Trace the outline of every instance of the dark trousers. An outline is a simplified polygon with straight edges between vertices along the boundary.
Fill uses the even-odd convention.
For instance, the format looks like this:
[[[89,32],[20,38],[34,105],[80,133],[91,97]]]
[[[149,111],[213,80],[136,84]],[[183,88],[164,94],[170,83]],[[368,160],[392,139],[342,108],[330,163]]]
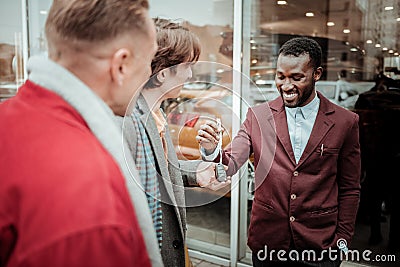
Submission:
[[[258,259],[256,253],[253,253],[252,256],[253,266],[256,267],[308,267],[312,266],[317,267],[339,267],[341,263],[340,259],[335,261],[327,260],[326,260],[318,262],[314,262],[294,261],[262,261]]]

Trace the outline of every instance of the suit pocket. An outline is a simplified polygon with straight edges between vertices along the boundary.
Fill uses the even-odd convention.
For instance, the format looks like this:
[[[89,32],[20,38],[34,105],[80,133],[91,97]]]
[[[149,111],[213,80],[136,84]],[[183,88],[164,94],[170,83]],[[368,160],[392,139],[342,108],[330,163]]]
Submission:
[[[266,245],[270,248],[275,248],[280,247],[282,243],[286,242],[288,239],[286,228],[287,222],[287,217],[281,214],[277,214],[277,208],[272,205],[274,205],[270,200],[262,201],[256,198],[253,202],[250,223],[248,231],[248,244],[250,248],[254,251],[256,251],[264,248],[264,245]]]
[[[337,212],[338,210],[337,206],[333,206],[335,207],[329,207],[315,210],[310,212],[310,216],[320,216],[332,214]]]
[[[313,157],[314,162],[309,163],[313,165],[313,169],[316,173],[320,173],[323,171],[330,170],[334,170],[336,171],[337,162],[339,157],[340,150],[339,148],[329,147],[321,144],[314,150]]]
[[[310,218],[306,219],[307,223],[305,223],[309,228],[313,229],[326,230],[327,232],[332,231],[336,228],[337,222],[338,210],[337,206],[333,206],[335,207],[331,207],[314,210],[309,212],[309,217]]]
[[[273,204],[272,201],[261,201],[257,199],[255,202],[265,210],[270,211],[274,210]]]
[[[328,155],[338,155],[340,150],[339,148],[332,148],[320,145],[314,152],[321,156]]]

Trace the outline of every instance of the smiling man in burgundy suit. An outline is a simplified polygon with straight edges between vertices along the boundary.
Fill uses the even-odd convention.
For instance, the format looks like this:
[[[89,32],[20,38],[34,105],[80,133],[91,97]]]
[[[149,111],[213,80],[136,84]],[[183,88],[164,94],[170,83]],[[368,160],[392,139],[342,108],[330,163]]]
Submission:
[[[235,174],[254,152],[256,186],[248,237],[248,244],[253,253],[253,266],[339,266],[341,262],[337,251],[345,251],[353,236],[360,191],[360,158],[358,116],[332,103],[321,94],[316,92],[315,85],[323,73],[321,66],[322,51],[320,45],[312,39],[302,37],[292,39],[285,43],[279,51],[275,81],[281,96],[273,101],[250,108],[238,134],[222,153],[223,163],[229,166],[228,175]],[[211,122],[202,126],[196,138],[202,148],[203,158],[210,160],[218,160],[218,127]]]

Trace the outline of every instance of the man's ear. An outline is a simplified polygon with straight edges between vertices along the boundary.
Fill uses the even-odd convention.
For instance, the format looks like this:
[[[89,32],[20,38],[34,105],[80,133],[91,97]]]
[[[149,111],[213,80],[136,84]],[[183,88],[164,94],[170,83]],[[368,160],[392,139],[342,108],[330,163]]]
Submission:
[[[323,68],[321,67],[319,67],[314,71],[313,78],[315,81],[315,82],[319,80],[321,77],[323,72]]]
[[[121,48],[116,51],[113,55],[111,61],[111,77],[113,81],[114,82],[115,82],[120,86],[122,86],[126,76],[128,70],[130,58],[132,57],[132,53],[127,49],[125,48]]]

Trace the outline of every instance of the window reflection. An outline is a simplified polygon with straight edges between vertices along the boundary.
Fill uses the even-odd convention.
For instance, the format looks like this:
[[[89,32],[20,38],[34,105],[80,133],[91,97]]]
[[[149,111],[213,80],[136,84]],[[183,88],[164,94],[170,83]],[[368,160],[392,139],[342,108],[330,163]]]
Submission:
[[[400,21],[400,1],[380,0],[324,0],[318,1],[296,0],[279,1],[267,0],[253,0],[251,8],[251,26],[246,36],[249,36],[249,49],[242,52],[248,57],[249,67],[249,75],[256,85],[250,85],[251,95],[254,104],[274,99],[277,95],[274,81],[277,56],[280,47],[288,39],[299,36],[307,36],[316,40],[323,47],[323,60],[324,74],[321,80],[316,84],[316,88],[333,102],[360,115],[360,137],[363,159],[364,173],[362,184],[361,200],[354,239],[352,246],[358,250],[369,249],[376,253],[395,254],[399,257],[399,241],[398,221],[399,209],[393,188],[396,171],[393,166],[399,164],[400,142],[396,141],[400,132],[397,126],[398,114],[400,107],[400,59],[399,55]],[[392,262],[381,263],[371,262],[362,262],[371,266],[398,266]],[[248,257],[242,261],[251,263]],[[365,111],[358,109],[368,107]]]
[[[164,102],[163,107],[168,115],[171,135],[179,158],[183,160],[192,159],[198,159],[200,155],[195,138],[199,126],[205,122],[204,118],[214,118],[219,117],[227,128],[226,137],[224,134],[224,143],[229,143],[230,130],[229,126],[232,119],[231,98],[230,91],[226,89],[232,87],[232,74],[230,66],[232,66],[232,49],[233,45],[228,35],[233,32],[233,0],[176,0],[170,1],[150,0],[150,16],[155,17],[163,17],[184,22],[189,29],[198,36],[201,44],[201,51],[199,62],[192,67],[193,76],[192,81],[184,85],[179,98]],[[187,238],[189,248],[226,258],[230,258],[230,194],[225,192],[214,192],[195,188],[190,192],[186,194],[186,198],[192,198],[198,197],[204,199],[211,198],[215,200],[203,206],[187,208],[187,215],[188,227]],[[224,40],[228,40],[227,47],[222,46]],[[220,64],[207,64],[207,62],[216,62]],[[187,203],[191,203],[191,199],[187,199]]]
[[[273,86],[276,62],[278,51],[281,45],[290,38],[298,36],[308,36],[318,41],[323,49],[323,60],[324,74],[317,87],[327,93],[331,100],[349,109],[354,108],[355,98],[342,103],[349,97],[357,95],[370,89],[374,84],[375,77],[381,72],[397,80],[398,76],[387,67],[399,67],[398,40],[400,31],[399,16],[399,4],[395,1],[342,0],[334,1],[324,0],[311,3],[306,0],[284,1],[257,0],[252,2],[253,15],[250,37],[250,75],[252,79],[260,88],[261,97],[254,89],[253,99],[255,103],[271,99],[276,96],[269,88]],[[270,93],[271,97],[265,98],[265,92]],[[313,16],[306,15],[313,12]]]
[[[0,33],[1,31],[0,40],[0,102],[5,100],[15,95],[17,88],[17,82],[23,73],[21,61],[21,36],[22,30],[21,7],[21,1],[5,0],[7,1],[2,1],[0,11]]]

